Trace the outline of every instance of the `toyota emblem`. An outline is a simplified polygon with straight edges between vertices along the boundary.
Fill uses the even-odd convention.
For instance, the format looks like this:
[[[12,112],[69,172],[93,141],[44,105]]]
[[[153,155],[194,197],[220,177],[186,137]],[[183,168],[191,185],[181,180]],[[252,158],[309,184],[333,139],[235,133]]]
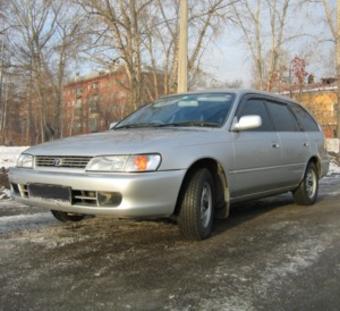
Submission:
[[[54,161],[54,165],[55,167],[59,167],[62,166],[63,162],[61,158],[56,158]]]

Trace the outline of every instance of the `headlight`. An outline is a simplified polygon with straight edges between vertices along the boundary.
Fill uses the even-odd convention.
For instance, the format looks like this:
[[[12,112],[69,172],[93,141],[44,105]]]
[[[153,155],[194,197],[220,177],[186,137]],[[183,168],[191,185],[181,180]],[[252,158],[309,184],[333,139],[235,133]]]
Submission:
[[[28,154],[21,154],[18,159],[17,162],[17,167],[22,168],[33,168],[33,156]]]
[[[128,155],[108,156],[96,157],[91,160],[88,164],[86,168],[87,171],[113,172],[148,172],[157,170],[161,162],[161,156],[158,154],[141,154],[137,155]]]

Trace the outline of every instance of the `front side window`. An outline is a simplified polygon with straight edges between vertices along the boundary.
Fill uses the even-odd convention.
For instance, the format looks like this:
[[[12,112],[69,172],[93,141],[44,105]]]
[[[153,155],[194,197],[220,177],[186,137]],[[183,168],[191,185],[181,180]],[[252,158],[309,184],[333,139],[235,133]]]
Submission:
[[[319,128],[317,124],[314,120],[308,113],[308,112],[303,109],[303,108],[299,106],[294,104],[292,107],[292,108],[300,123],[303,127],[305,131],[310,131],[314,132],[315,131],[319,131]]]
[[[286,104],[284,104],[273,102],[267,102],[267,106],[269,111],[275,127],[277,131],[286,132],[300,131],[297,121],[295,117],[289,109]]]
[[[164,98],[157,101],[138,110],[119,123],[114,129],[134,127],[155,127],[178,126],[196,126],[221,127],[224,123],[234,102],[235,95],[230,93],[209,93],[205,94],[200,94],[182,95]]]
[[[242,116],[253,115],[255,115],[260,116],[262,120],[262,124],[259,128],[247,130],[250,131],[274,131],[274,128],[269,116],[268,112],[263,101],[259,99],[250,99],[242,103],[237,114],[238,121]]]

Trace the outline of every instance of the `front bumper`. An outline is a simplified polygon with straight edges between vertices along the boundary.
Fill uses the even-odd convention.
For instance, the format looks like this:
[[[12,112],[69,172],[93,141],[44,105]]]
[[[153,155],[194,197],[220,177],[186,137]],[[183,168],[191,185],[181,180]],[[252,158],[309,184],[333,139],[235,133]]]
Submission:
[[[181,184],[185,174],[185,170],[159,171],[150,173],[136,174],[110,174],[66,173],[42,171],[18,168],[12,168],[9,172],[9,179],[11,184],[19,185],[40,184],[53,185],[69,187],[73,190],[80,190],[98,192],[113,192],[121,194],[122,199],[119,205],[115,206],[89,206],[70,202],[32,197],[28,194],[24,196],[20,193],[15,192],[12,186],[12,195],[14,199],[26,205],[42,207],[55,210],[84,214],[101,215],[108,215],[119,218],[158,217],[167,217],[173,214]]]

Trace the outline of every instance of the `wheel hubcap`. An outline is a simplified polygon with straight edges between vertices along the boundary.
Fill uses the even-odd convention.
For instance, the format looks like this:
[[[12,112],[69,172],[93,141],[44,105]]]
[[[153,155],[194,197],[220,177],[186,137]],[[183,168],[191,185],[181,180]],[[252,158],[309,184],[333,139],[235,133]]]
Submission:
[[[201,214],[201,222],[204,227],[206,227],[209,225],[212,213],[212,193],[211,188],[209,183],[205,183],[203,186],[201,197],[201,208],[200,206]]]
[[[316,174],[314,170],[310,169],[307,173],[306,178],[306,191],[309,198],[312,199],[315,195],[317,187],[317,179]]]

